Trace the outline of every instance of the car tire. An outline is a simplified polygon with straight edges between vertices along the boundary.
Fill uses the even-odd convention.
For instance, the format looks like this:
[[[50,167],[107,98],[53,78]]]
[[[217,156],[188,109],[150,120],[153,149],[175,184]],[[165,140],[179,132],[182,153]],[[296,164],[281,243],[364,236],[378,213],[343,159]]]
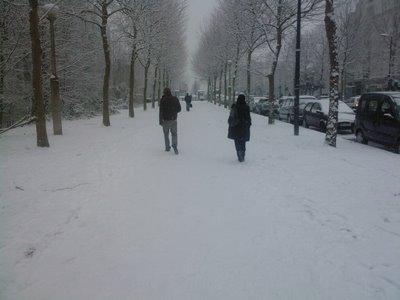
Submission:
[[[326,132],[326,124],[324,122],[320,122],[319,128],[321,132]]]
[[[303,121],[303,125],[305,128],[309,128],[309,126],[306,120],[306,119],[305,115]]]
[[[394,150],[394,151],[396,154],[400,154],[400,138],[395,145]]]
[[[362,131],[363,130],[358,130],[356,134],[356,141],[363,144],[368,144],[368,140],[365,137]]]

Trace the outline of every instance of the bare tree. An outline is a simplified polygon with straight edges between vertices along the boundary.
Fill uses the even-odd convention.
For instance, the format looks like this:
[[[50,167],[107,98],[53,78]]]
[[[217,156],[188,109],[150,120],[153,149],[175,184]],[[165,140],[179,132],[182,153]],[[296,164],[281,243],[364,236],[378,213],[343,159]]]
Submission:
[[[103,126],[110,126],[110,118],[109,97],[110,77],[111,69],[110,46],[108,38],[108,24],[110,17],[117,13],[123,11],[123,6],[115,5],[116,1],[114,0],[86,0],[87,5],[88,3],[88,8],[81,11],[80,14],[73,14],[86,22],[96,25],[100,30],[102,42],[104,57],[105,66],[104,70],[103,87],[103,100],[102,104],[103,112]]]

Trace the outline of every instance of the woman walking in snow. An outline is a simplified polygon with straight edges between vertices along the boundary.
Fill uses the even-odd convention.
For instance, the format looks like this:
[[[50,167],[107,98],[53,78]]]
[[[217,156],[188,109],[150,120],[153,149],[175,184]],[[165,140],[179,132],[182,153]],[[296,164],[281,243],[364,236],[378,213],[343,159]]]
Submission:
[[[234,140],[238,158],[239,162],[243,162],[245,160],[246,144],[250,139],[250,128],[251,124],[250,109],[246,103],[244,95],[239,95],[236,103],[232,105],[228,122],[229,126],[228,133],[228,138]]]

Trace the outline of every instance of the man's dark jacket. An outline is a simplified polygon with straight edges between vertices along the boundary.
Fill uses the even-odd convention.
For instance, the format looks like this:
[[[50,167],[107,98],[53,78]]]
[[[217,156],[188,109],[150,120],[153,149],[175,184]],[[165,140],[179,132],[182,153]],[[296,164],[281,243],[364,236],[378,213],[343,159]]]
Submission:
[[[162,125],[163,121],[172,121],[177,119],[177,115],[181,110],[181,106],[179,101],[178,98],[171,95],[168,96],[164,95],[161,99],[160,101],[159,118],[160,125]]]

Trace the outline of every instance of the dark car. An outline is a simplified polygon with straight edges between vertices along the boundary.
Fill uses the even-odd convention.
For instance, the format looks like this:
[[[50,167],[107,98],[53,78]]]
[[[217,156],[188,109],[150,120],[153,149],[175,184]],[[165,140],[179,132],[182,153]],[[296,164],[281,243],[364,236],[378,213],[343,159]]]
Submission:
[[[368,93],[361,96],[356,114],[355,128],[356,138],[358,142],[366,144],[371,141],[389,146],[394,147],[396,153],[400,153],[400,92],[377,92],[373,93]]]
[[[311,126],[317,128],[321,131],[325,132],[328,118],[329,110],[329,99],[324,99],[317,102],[312,102],[307,104],[303,111],[303,125],[307,128]],[[354,131],[354,126],[355,116],[353,110],[345,103],[339,100],[338,113],[338,131]]]
[[[284,120],[290,123],[294,123],[294,97],[287,97],[282,103],[278,111],[278,116],[279,120]],[[300,125],[303,121],[303,110],[308,103],[317,101],[316,97],[311,96],[303,95],[299,97],[299,119]]]

